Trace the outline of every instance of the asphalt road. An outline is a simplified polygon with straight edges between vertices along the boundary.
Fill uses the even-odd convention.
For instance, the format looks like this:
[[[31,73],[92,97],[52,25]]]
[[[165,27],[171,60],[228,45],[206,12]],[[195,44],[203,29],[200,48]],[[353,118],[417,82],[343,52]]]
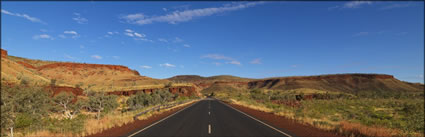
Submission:
[[[148,137],[159,136],[194,136],[198,137],[203,136],[244,136],[242,137],[251,136],[290,136],[289,134],[250,117],[234,109],[227,105],[222,103],[215,99],[207,98],[196,103],[180,111],[149,126],[134,132],[134,133],[129,136],[135,137],[150,136]]]

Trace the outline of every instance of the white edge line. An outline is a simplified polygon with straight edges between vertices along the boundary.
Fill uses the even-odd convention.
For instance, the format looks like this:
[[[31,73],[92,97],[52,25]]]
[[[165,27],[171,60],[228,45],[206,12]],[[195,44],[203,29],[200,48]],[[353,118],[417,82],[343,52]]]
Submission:
[[[208,134],[211,134],[211,125],[209,123],[208,128]]]
[[[171,117],[180,112],[190,107],[199,102],[199,101],[191,105],[180,110],[175,113],[164,118],[146,127],[128,136],[129,137],[131,137],[149,128],[167,119],[170,117]]]
[[[271,128],[279,132],[280,133],[285,135],[289,137],[293,137],[292,136],[288,134],[273,127],[255,118],[237,109],[236,109],[229,105],[218,100],[219,102],[237,111],[255,120],[269,127],[270,128]]]

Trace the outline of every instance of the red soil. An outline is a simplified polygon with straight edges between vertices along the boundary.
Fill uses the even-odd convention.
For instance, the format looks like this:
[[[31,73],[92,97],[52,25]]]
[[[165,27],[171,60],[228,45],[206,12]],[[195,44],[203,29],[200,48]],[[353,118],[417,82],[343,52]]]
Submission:
[[[279,128],[281,129],[285,129],[284,133],[286,131],[293,134],[297,136],[305,136],[312,137],[310,136],[331,137],[343,137],[341,136],[327,131],[321,130],[309,125],[304,125],[296,122],[296,121],[280,116],[274,115],[274,114],[256,110],[252,109],[242,106],[234,104],[229,104],[233,107],[256,118],[262,121]]]
[[[7,57],[8,54],[6,50],[1,49],[1,56],[2,58]]]
[[[64,67],[70,70],[74,69],[75,68],[83,69],[86,68],[106,68],[119,71],[130,72],[136,75],[140,75],[137,71],[129,69],[128,67],[119,65],[110,65],[98,64],[94,64],[76,63],[51,63],[53,64],[49,64],[38,67],[38,71],[39,70],[50,68]]]
[[[37,69],[37,68],[27,63],[20,61],[17,62],[17,63],[22,65],[27,68],[36,69]]]
[[[114,127],[106,130],[102,132],[87,136],[88,137],[113,137],[126,136],[137,131],[138,130],[143,129],[143,128],[152,124],[155,122],[160,120],[170,115],[187,106],[193,104],[193,103],[187,105],[174,108],[165,112],[155,115],[152,116],[147,119],[141,120],[137,120],[131,123],[126,124],[119,127]]]

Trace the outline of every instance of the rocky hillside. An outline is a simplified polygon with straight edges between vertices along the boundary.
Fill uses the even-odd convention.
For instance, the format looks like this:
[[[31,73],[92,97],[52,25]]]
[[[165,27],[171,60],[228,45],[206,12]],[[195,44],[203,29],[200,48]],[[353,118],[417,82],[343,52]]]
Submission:
[[[288,90],[301,88],[305,88],[318,90],[340,92],[353,93],[361,91],[371,91],[394,92],[415,92],[424,90],[424,84],[415,84],[401,81],[395,78],[391,75],[377,74],[335,74],[333,75],[304,76],[302,77],[285,77],[265,79],[252,81],[248,83],[248,88],[252,89],[255,88],[264,88],[269,89]]]
[[[160,88],[170,81],[167,80],[155,79],[144,76],[140,76],[138,72],[130,69],[126,66],[114,65],[92,64],[48,61],[28,59],[20,57],[8,56],[7,51],[2,49],[1,52],[1,78],[2,83],[19,83],[22,81],[30,83],[28,84],[45,85],[49,85],[52,80],[56,81],[55,84],[59,86],[74,87],[78,87],[95,91],[113,91],[134,90],[152,88]]]
[[[241,92],[257,88],[261,89],[276,90],[284,92],[287,91],[301,91],[305,92],[312,91],[335,92],[343,92],[353,94],[360,92],[367,92],[371,91],[376,92],[419,92],[424,90],[424,85],[417,83],[411,83],[398,80],[391,75],[379,74],[334,74],[332,75],[302,76],[292,77],[281,77],[261,79],[249,79],[239,78],[243,80],[232,78],[223,79],[217,78],[212,81],[212,77],[188,76],[176,76],[169,79],[173,81],[180,80],[194,83],[198,88],[202,89],[202,93],[209,93],[213,91],[220,92],[220,91]]]

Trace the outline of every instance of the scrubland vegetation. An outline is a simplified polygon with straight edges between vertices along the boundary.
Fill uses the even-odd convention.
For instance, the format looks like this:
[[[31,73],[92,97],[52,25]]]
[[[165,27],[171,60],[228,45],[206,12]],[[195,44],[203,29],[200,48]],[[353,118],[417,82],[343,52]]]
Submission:
[[[277,90],[267,90],[255,89],[244,92],[215,92],[216,97],[237,104],[287,117],[305,124],[309,124],[313,126],[347,136],[424,136],[424,92],[384,92],[360,91],[355,94],[342,93],[338,92],[329,92],[305,89],[281,91]]]
[[[170,102],[191,99],[191,97],[180,96],[177,94],[173,94],[166,90],[162,90],[151,93],[140,93],[127,97],[123,96],[107,95],[105,93],[89,92],[88,96],[79,96],[77,97],[70,93],[66,92],[62,92],[52,98],[52,92],[48,91],[44,88],[38,87],[28,86],[23,83],[20,85],[16,85],[12,87],[2,84],[1,91],[1,136],[83,136],[93,134],[115,126],[119,126],[134,121],[133,116],[142,111],[150,108],[156,105]],[[147,116],[152,115],[148,112]]]

